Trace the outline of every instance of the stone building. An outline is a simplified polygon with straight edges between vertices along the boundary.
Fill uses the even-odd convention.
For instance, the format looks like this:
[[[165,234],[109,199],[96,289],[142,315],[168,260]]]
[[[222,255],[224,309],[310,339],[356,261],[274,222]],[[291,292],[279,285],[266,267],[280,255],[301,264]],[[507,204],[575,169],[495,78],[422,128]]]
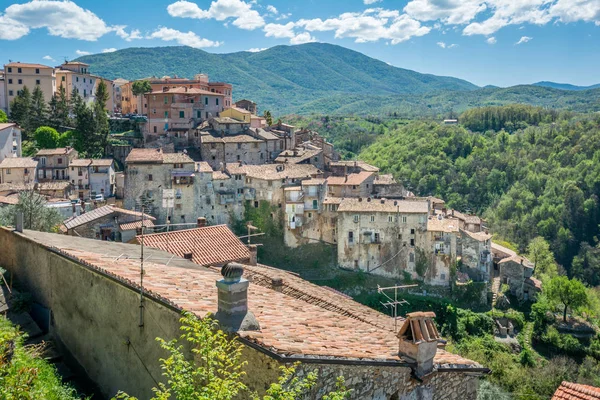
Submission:
[[[115,179],[114,159],[75,159],[70,162],[69,166],[71,182],[76,190],[80,199],[94,198],[96,194],[101,194],[107,197],[114,195],[116,178]]]
[[[375,172],[362,171],[357,173],[352,173],[340,176],[331,176],[327,178],[328,184],[328,197],[370,197],[375,187],[373,186],[376,176]]]
[[[426,274],[426,281],[431,284],[436,285],[450,285],[450,270],[452,266],[457,260],[457,246],[459,231],[459,224],[457,219],[447,218],[441,215],[429,216],[427,224],[427,238],[425,251],[429,258],[429,267]]]
[[[398,198],[407,197],[409,193],[402,184],[397,181],[391,174],[377,174],[373,183],[373,193],[375,197],[394,198]]]
[[[491,241],[492,235],[484,232],[471,232],[460,228],[460,243],[458,252],[461,257],[461,263],[472,280],[480,282],[489,282],[492,276],[492,264]]]
[[[90,183],[89,176],[90,174],[89,167],[91,164],[91,159],[73,159],[69,164],[70,175],[71,181],[76,191],[79,198],[83,200],[86,200],[90,198]]]
[[[519,255],[514,251],[492,242],[491,247],[494,265],[494,273],[500,281],[501,284],[508,284],[510,292],[520,301],[534,301],[541,291],[542,287],[541,281],[533,277],[534,265],[526,258]]]
[[[155,218],[149,215],[108,205],[106,205],[70,218],[64,221],[61,230],[64,234],[74,236],[95,239],[122,242],[127,242],[135,238],[136,233],[141,233],[143,227],[145,232],[153,232]],[[74,208],[79,206],[73,205]]]
[[[258,113],[258,108],[256,103],[250,100],[244,99],[235,102],[234,105],[237,108],[243,109],[248,111],[253,115],[257,115]]]
[[[324,204],[327,192],[327,181],[323,178],[314,178],[307,180],[303,180],[296,186],[292,186],[284,188],[285,198],[285,210],[284,241],[286,246],[293,247],[303,244],[318,242],[322,242],[333,244],[335,236],[333,232],[335,231],[335,224],[332,224],[336,219],[332,212],[328,212],[326,205]]]
[[[47,149],[42,149],[37,152],[34,158],[38,161],[38,182],[44,182],[58,180],[70,182],[69,165],[73,160],[78,158],[78,152],[74,149],[70,147],[63,147],[65,148]]]
[[[22,153],[22,143],[21,130],[16,123],[0,123],[0,162],[6,158],[21,157]]]
[[[11,158],[6,158],[0,162],[0,184],[4,183],[9,184],[15,183],[22,184],[30,184],[36,182],[37,172],[37,168],[38,162],[32,158],[23,157],[9,157]]]
[[[427,261],[421,259],[426,243],[426,233],[429,210],[429,204],[425,201],[412,201],[360,198],[345,198],[341,201],[337,211],[337,229],[338,263],[341,267],[356,270],[362,270],[376,274],[391,277],[402,277],[404,272],[409,273],[414,276],[419,274],[418,263]]]
[[[328,163],[328,170],[332,175],[337,176],[344,176],[350,174],[357,174],[361,172],[370,172],[376,174],[379,172],[379,168],[362,161],[332,161]]]
[[[52,333],[69,351],[75,361],[88,372],[104,397],[111,398],[119,389],[139,398],[150,398],[157,380],[164,381],[159,360],[164,354],[154,337],[173,338],[181,334],[179,321],[182,311],[191,312],[201,318],[212,312],[223,329],[236,336],[243,347],[241,358],[246,362],[244,382],[251,390],[263,394],[266,387],[277,379],[280,366],[297,362],[300,375],[315,370],[319,371],[319,380],[307,398],[319,398],[335,388],[336,378],[342,374],[352,392],[351,399],[395,400],[399,399],[476,400],[479,377],[491,371],[476,363],[445,350],[432,313],[412,313],[398,320],[400,331],[396,331],[394,320],[339,293],[310,283],[291,273],[262,265],[245,265],[230,263],[224,268],[206,267],[158,249],[148,251],[155,256],[144,263],[143,305],[140,309],[139,245],[106,242],[33,231],[16,232],[0,228],[0,264],[12,273],[34,297],[34,301],[52,312]],[[86,299],[74,303],[73,298]],[[138,368],[141,362],[148,368]]]
[[[292,164],[311,164],[321,170],[325,170],[325,165],[323,153],[323,150],[318,148],[314,148],[314,146],[306,146],[306,148],[301,147],[291,150],[287,150],[280,153],[274,161],[277,163]]]
[[[242,162],[246,164],[264,164],[267,160],[267,145],[265,141],[248,134],[243,133],[232,135],[220,135],[213,131],[204,131],[200,133],[200,149],[202,160],[208,163],[213,169],[218,169],[224,164],[229,163]]]

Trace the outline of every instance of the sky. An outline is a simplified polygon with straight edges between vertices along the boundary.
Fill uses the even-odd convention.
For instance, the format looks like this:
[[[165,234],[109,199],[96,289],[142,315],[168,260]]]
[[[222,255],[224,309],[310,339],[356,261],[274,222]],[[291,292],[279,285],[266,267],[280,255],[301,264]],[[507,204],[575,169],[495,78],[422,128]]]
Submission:
[[[114,51],[125,48],[185,45],[215,53],[227,53],[241,51],[259,51],[278,45],[291,45],[312,42],[332,43],[352,49],[395,66],[420,72],[462,78],[481,86],[488,85],[507,86],[543,81],[588,85],[600,83],[600,0],[271,0],[73,0],[40,0],[24,1],[0,0],[0,63],[15,61],[56,65],[82,55]]]

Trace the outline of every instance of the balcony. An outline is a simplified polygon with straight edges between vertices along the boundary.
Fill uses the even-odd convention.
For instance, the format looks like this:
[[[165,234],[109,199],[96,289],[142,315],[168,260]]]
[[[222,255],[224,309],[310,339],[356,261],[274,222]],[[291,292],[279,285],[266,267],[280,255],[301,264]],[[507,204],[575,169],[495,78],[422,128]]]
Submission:
[[[286,203],[302,203],[304,198],[304,194],[302,191],[296,190],[293,191],[287,190],[285,192],[285,197]]]

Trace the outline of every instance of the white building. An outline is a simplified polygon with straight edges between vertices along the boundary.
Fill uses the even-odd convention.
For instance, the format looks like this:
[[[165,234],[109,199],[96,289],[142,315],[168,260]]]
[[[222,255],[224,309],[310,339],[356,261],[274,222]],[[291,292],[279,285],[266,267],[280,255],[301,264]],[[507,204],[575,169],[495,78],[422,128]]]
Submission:
[[[8,157],[21,157],[21,153],[22,149],[21,144],[21,131],[17,124],[13,123],[0,123],[0,161]]]
[[[115,187],[116,181],[114,164],[114,160],[110,159],[92,159],[91,161],[89,178],[91,195],[103,194],[106,198],[115,195]]]

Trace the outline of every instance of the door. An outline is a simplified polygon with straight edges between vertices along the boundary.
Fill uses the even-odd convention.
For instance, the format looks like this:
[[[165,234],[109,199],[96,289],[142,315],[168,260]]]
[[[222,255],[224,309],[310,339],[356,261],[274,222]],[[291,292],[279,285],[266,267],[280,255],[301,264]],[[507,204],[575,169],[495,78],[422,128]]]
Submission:
[[[112,231],[110,228],[102,228],[101,231],[101,240],[105,241],[110,239]]]

